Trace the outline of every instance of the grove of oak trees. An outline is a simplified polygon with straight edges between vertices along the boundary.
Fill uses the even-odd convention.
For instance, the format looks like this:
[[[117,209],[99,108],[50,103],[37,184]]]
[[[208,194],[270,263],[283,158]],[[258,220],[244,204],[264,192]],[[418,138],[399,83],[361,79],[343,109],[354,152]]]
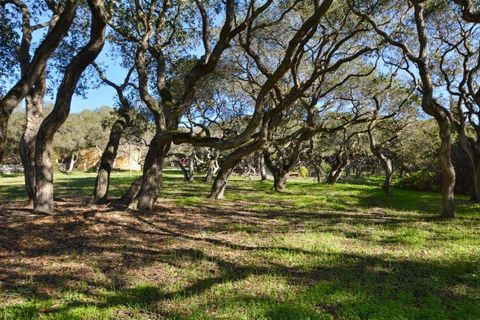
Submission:
[[[265,167],[272,174],[276,191],[286,188],[288,174],[301,164],[313,169],[318,182],[325,173],[327,183],[335,183],[343,172],[361,174],[364,167],[380,166],[385,177],[382,189],[391,197],[394,170],[403,175],[410,154],[401,147],[407,130],[419,119],[431,118],[435,121],[439,139],[438,159],[442,180],[442,217],[454,218],[454,189],[456,180],[451,151],[455,135],[471,162],[473,180],[472,199],[480,202],[480,64],[479,47],[480,9],[477,1],[387,0],[279,0],[119,0],[0,0],[0,162],[5,157],[9,119],[16,108],[25,108],[25,123],[18,149],[25,175],[25,187],[35,213],[52,213],[54,209],[52,146],[56,135],[69,116],[73,94],[89,94],[95,83],[113,88],[117,98],[116,116],[104,138],[107,142],[99,163],[92,201],[107,204],[111,173],[122,138],[128,130],[141,130],[147,121],[153,129],[140,176],[120,199],[129,209],[152,210],[160,195],[163,169],[171,157],[184,173],[186,180],[193,180],[195,165],[203,166],[206,172],[205,181],[212,182],[209,198],[223,199],[229,177],[240,167],[247,167],[266,179]],[[44,102],[48,95],[53,101],[53,109],[44,111]],[[114,59],[122,66],[113,70],[108,59]],[[330,173],[323,172],[323,164],[329,164]],[[175,152],[177,146],[183,146],[187,152]]]

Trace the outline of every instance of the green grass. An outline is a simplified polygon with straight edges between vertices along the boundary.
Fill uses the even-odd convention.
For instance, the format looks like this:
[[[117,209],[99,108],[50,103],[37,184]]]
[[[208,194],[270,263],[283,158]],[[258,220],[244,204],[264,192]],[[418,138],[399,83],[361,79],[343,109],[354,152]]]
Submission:
[[[374,177],[331,186],[300,179],[289,182],[287,192],[272,192],[272,183],[236,178],[231,181],[223,201],[206,200],[210,186],[200,180],[185,183],[178,172],[166,171],[161,199],[155,212],[149,215],[107,207],[71,206],[63,215],[37,218],[14,208],[24,197],[21,176],[0,177],[0,201],[10,200],[4,207],[5,228],[0,229],[0,274],[5,274],[0,283],[0,319],[248,319],[480,319],[480,206],[469,203],[465,197],[457,197],[457,219],[447,221],[439,219],[440,195],[394,189],[394,198],[386,198],[380,188],[381,177]],[[79,202],[79,196],[90,196],[95,179],[95,174],[57,175],[55,182],[57,196]],[[120,196],[136,176],[125,173],[113,173],[111,196]],[[90,210],[97,212],[92,216],[82,214]]]

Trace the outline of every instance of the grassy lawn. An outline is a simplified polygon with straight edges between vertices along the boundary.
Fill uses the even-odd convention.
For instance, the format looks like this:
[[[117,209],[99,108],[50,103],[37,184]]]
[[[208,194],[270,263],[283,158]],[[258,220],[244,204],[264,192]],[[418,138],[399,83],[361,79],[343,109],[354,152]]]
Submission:
[[[422,193],[395,189],[393,199],[386,198],[379,187],[380,177],[329,186],[300,179],[289,182],[287,192],[272,193],[272,183],[234,178],[227,189],[225,201],[206,200],[210,185],[199,180],[185,183],[177,172],[169,172],[165,175],[162,197],[153,213],[149,215],[123,209],[114,204],[98,206],[89,205],[88,201],[95,179],[95,174],[56,175],[56,185],[58,214],[54,216],[38,216],[23,208],[24,194],[21,176],[0,177],[0,319],[333,319],[480,319],[480,206],[471,204],[463,196],[457,199],[457,219],[450,221],[439,220],[440,196],[434,193]],[[120,196],[135,176],[116,172],[112,178],[112,196]]]

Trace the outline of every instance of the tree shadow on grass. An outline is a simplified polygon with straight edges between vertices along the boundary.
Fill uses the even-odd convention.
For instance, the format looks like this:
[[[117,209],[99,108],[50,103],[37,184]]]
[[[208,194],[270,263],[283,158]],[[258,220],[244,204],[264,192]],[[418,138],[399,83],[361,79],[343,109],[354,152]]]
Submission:
[[[161,250],[156,259],[174,265],[180,260],[187,259],[196,263],[208,261],[216,265],[219,270],[216,276],[200,279],[176,291],[170,292],[152,284],[118,289],[114,291],[94,294],[95,303],[74,300],[47,311],[51,314],[68,314],[71,309],[82,307],[94,307],[99,310],[128,306],[138,309],[156,312],[168,317],[180,317],[198,313],[206,313],[210,309],[228,311],[229,307],[240,305],[253,316],[271,319],[320,319],[328,315],[337,318],[373,318],[388,319],[392,317],[403,318],[434,319],[449,318],[478,319],[480,315],[480,305],[476,297],[480,288],[479,279],[474,276],[478,270],[478,264],[474,262],[458,261],[442,264],[413,261],[394,261],[378,257],[353,254],[322,254],[326,263],[319,264],[308,270],[296,267],[290,267],[275,263],[267,263],[263,265],[249,265],[206,254],[202,250],[194,249]],[[249,278],[262,278],[285,279],[290,284],[302,288],[284,297],[278,297],[251,293],[247,290],[217,291],[218,288],[231,283],[245,283]],[[162,302],[187,301],[191,298],[201,296],[208,292],[210,298],[202,299],[192,308],[183,309],[184,314],[173,312],[164,312],[157,306]]]
[[[282,245],[273,241],[277,237],[302,235],[306,232],[333,233],[339,237],[361,240],[369,245],[411,245],[403,239],[403,228],[427,221],[431,213],[404,213],[414,202],[405,203],[400,193],[392,205],[392,211],[360,213],[322,208],[306,211],[294,205],[278,210],[254,210],[239,203],[217,206],[209,202],[191,207],[177,207],[164,204],[158,205],[156,214],[141,216],[134,212],[119,212],[120,208],[112,205],[90,207],[70,199],[60,205],[61,215],[52,217],[35,216],[14,206],[2,205],[0,236],[0,289],[29,301],[8,304],[3,312],[11,318],[33,318],[39,315],[71,319],[87,317],[77,314],[78,310],[95,310],[101,314],[117,308],[132,309],[136,312],[150,312],[169,318],[222,316],[236,310],[247,318],[292,319],[341,318],[345,319],[364,318],[390,319],[394,318],[423,319],[480,319],[480,285],[478,256],[459,255],[445,260],[400,259],[370,252],[365,254],[353,253],[348,250],[337,252],[304,248],[302,242],[297,246]],[[385,208],[392,199],[381,199],[381,191],[362,187],[358,197],[359,206]],[[170,267],[175,272],[159,278],[147,278],[148,282],[140,285],[132,282],[128,275],[133,272],[147,273],[150,267],[164,271]],[[249,227],[249,232],[272,240],[267,245],[250,242],[249,233],[231,229],[236,224]],[[398,232],[376,240],[367,232],[373,228]],[[67,289],[82,294],[82,299],[74,297],[57,301]],[[169,288],[164,282],[176,274],[179,285]],[[314,193],[324,187],[311,187],[309,191]],[[278,282],[283,281],[287,288],[283,292]],[[174,309],[165,309],[164,304],[175,305]],[[353,186],[347,185],[344,190],[358,190]],[[214,271],[202,269],[205,264],[212,267]],[[238,194],[251,192],[246,190],[237,190]],[[426,195],[425,202],[434,201]],[[274,291],[265,289],[270,284]],[[282,194],[275,201],[284,199]],[[345,200],[345,207],[352,204]]]

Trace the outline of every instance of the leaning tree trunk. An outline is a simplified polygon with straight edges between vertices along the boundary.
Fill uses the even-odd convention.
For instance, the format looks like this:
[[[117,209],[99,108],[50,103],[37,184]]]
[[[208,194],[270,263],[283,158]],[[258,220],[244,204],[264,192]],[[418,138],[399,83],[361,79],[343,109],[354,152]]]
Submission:
[[[223,161],[212,186],[210,194],[208,198],[213,199],[223,199],[225,190],[228,180],[229,176],[232,174],[235,167],[243,158],[249,155],[259,149],[264,145],[266,141],[261,138],[260,139],[252,142],[231,152]]]
[[[65,71],[63,79],[58,89],[55,104],[53,110],[45,119],[40,126],[37,137],[36,144],[35,164],[36,184],[34,204],[34,211],[40,213],[52,213],[54,208],[53,187],[53,170],[51,156],[53,139],[55,134],[67,118],[70,112],[71,100],[78,82],[83,72],[95,59],[102,50],[105,40],[105,32],[107,16],[102,0],[88,0],[88,4],[92,13],[92,18],[89,42],[72,59]]]
[[[43,98],[46,91],[45,68],[42,75],[36,83],[34,87],[26,98],[26,125],[20,141],[20,154],[24,170],[25,186],[28,197],[28,202],[27,206],[32,206],[35,193],[35,143],[37,134],[41,123],[43,119]]]
[[[122,204],[127,205],[132,202],[132,201],[138,193],[140,189],[142,184],[143,178],[141,175],[140,177],[136,178],[129,188],[121,198],[120,201]]]
[[[341,160],[339,163],[332,168],[327,178],[327,183],[332,185],[336,183],[340,177],[341,174],[346,166],[347,166],[348,162],[347,160]]]
[[[230,162],[223,166],[223,162],[219,170],[212,186],[211,192],[209,196],[210,199],[223,199],[225,190],[228,180],[229,176],[232,174],[235,167],[240,161],[240,160],[234,162]]]
[[[180,160],[175,160],[174,162],[178,167],[181,171],[184,177],[184,181],[189,181],[190,179],[189,173],[185,168],[183,164],[182,164]]]
[[[118,151],[120,143],[121,137],[127,125],[126,120],[122,117],[115,122],[112,127],[107,145],[102,155],[98,172],[96,180],[95,187],[93,194],[93,201],[96,203],[104,203],[107,201],[110,182],[110,175],[113,168],[114,162],[117,156]]]
[[[164,161],[170,149],[171,143],[171,136],[158,133],[153,139],[149,148],[150,155],[146,155],[154,159],[151,164],[145,164],[142,178],[142,182],[137,194],[133,198],[127,206],[131,209],[148,211],[152,209],[154,204],[159,196],[162,180]]]

